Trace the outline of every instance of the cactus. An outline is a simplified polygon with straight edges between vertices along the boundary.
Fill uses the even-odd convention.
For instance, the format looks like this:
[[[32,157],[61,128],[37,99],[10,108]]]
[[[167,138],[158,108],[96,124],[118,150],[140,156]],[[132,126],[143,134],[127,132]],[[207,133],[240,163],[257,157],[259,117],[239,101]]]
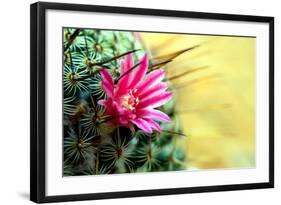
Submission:
[[[111,91],[116,92],[124,87],[125,79],[134,72],[146,77],[158,74],[162,75],[159,68],[165,67],[165,62],[156,65],[151,61],[154,57],[144,46],[139,36],[135,32],[113,31],[90,29],[64,28],[63,33],[64,63],[63,67],[64,111],[64,176],[87,175],[162,171],[173,171],[186,169],[186,150],[177,142],[183,137],[179,119],[174,110],[176,101],[176,96],[170,88],[165,88],[169,83],[168,78],[149,88],[151,89],[159,87],[159,93],[151,98],[162,100],[160,104],[152,109],[154,115],[162,115],[157,118],[149,117],[149,113],[141,113],[142,118],[131,120],[131,112],[124,118],[119,115],[117,120],[114,114],[118,110],[111,101]],[[130,95],[122,98],[122,103],[130,112],[140,99],[135,97],[134,88]],[[140,84],[141,78],[136,77],[129,82],[133,84]],[[153,101],[149,99],[140,102],[149,106]],[[132,66],[125,72],[126,63]],[[173,56],[180,54],[176,52]],[[145,82],[142,89],[145,89]],[[146,72],[141,74],[142,70]]]

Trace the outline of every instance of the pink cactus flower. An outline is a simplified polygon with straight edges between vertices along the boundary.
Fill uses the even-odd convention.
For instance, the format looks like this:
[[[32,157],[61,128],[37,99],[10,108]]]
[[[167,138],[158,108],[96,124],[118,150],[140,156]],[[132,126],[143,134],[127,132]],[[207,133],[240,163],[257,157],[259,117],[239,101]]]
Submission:
[[[140,129],[151,134],[155,130],[161,133],[161,129],[158,122],[169,122],[170,118],[164,112],[154,109],[165,104],[172,98],[172,93],[167,91],[168,85],[161,81],[165,78],[165,73],[163,69],[158,69],[148,73],[148,58],[146,53],[141,60],[139,65],[133,71],[129,71],[133,65],[133,59],[132,55],[127,55],[121,63],[121,77],[118,82],[114,85],[114,81],[109,72],[105,69],[101,70],[102,82],[102,86],[108,98],[99,101],[98,104],[105,106],[105,114],[110,116],[110,122],[115,125],[125,126],[133,129],[135,124]]]

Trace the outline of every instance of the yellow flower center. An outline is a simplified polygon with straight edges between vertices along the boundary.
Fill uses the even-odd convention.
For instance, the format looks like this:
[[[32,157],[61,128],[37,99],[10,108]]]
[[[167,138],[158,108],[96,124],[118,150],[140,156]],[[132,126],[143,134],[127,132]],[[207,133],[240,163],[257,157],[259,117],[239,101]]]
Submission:
[[[123,96],[121,101],[121,105],[125,108],[131,111],[135,110],[135,108],[139,103],[139,98],[135,96],[135,94],[137,90],[136,89],[134,90],[130,90],[129,93]]]

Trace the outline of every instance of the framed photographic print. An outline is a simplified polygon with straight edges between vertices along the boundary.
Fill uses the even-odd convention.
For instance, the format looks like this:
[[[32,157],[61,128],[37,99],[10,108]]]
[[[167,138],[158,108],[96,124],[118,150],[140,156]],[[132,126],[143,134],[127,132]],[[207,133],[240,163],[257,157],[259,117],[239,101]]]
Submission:
[[[173,194],[266,188],[272,188],[274,184],[274,89],[274,17],[267,17],[149,9],[40,2],[31,5],[31,166],[30,199],[37,203]]]

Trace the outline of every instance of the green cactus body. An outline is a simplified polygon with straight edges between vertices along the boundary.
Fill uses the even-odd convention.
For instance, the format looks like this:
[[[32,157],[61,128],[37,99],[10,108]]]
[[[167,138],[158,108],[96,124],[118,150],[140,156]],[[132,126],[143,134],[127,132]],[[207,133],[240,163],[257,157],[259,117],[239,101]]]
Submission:
[[[102,85],[102,78],[100,70],[106,68],[114,80],[120,78],[120,63],[127,53],[131,52],[135,62],[139,62],[141,57],[147,52],[149,58],[153,58],[152,54],[144,48],[141,41],[133,32],[100,30],[92,29],[84,29],[64,28],[64,62],[63,71],[64,105],[64,176],[87,175],[142,172],[163,171],[173,171],[186,169],[186,150],[180,145],[181,139],[185,137],[180,134],[182,132],[179,119],[174,111],[176,96],[166,104],[162,105],[159,109],[170,117],[171,123],[160,123],[162,132],[153,131],[153,133],[149,134],[138,128],[131,129],[125,126],[111,126],[107,123],[110,117],[104,114],[105,108],[97,102],[107,97]],[[153,64],[150,60],[149,65]]]

